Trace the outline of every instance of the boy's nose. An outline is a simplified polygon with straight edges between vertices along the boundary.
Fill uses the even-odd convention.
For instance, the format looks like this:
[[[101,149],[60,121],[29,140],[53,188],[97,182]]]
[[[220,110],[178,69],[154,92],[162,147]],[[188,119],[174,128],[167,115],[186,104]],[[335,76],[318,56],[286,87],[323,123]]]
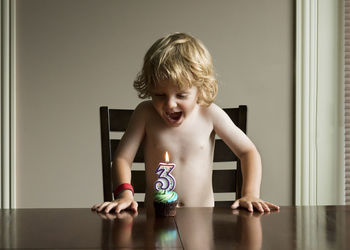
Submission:
[[[167,108],[174,108],[178,105],[177,104],[174,98],[169,98],[167,101]]]

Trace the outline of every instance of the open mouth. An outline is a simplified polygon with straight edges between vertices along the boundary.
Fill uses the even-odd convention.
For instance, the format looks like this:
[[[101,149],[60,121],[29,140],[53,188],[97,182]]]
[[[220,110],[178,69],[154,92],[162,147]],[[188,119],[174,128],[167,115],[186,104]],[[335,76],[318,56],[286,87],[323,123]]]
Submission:
[[[170,112],[172,113],[166,112],[166,116],[169,122],[174,123],[178,122],[181,118],[182,116],[182,112]]]

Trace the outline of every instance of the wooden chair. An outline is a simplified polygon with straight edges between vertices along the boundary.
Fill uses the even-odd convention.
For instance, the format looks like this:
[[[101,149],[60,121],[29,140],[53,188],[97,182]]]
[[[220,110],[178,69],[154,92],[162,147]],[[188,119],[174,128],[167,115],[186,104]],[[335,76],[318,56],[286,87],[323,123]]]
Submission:
[[[104,105],[100,109],[101,140],[102,152],[103,193],[104,195],[104,201],[111,201],[113,198],[113,189],[111,175],[112,177],[111,170],[113,155],[119,143],[120,139],[110,139],[110,132],[124,132],[128,125],[129,120],[132,114],[133,110],[127,109],[110,109]],[[236,192],[236,199],[241,198],[242,180],[241,166],[239,158],[235,155],[232,152],[221,139],[215,139],[214,162],[236,162],[236,169],[213,170],[213,175],[212,177],[214,193]],[[226,108],[224,110],[238,127],[246,134],[247,112],[247,106],[243,105],[236,108]],[[132,170],[132,183],[135,193],[144,193],[146,188],[145,177],[145,171]],[[140,163],[144,162],[143,152],[143,148],[141,144],[133,162]],[[233,198],[229,201],[215,201],[215,206],[228,206],[232,204]]]

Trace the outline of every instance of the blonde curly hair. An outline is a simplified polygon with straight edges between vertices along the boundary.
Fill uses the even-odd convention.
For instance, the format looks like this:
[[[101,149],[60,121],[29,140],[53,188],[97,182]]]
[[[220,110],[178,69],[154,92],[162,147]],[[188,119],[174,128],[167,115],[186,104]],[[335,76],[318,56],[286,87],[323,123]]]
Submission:
[[[202,105],[209,106],[214,100],[217,94],[218,88],[217,82],[213,68],[212,60],[209,52],[201,42],[195,38],[185,33],[174,33],[159,39],[152,45],[145,55],[142,69],[138,74],[134,82],[134,87],[138,92],[138,96],[143,99],[151,97],[153,89],[159,84],[165,80],[172,82],[180,89],[190,88],[195,85],[198,89],[199,94],[197,102]]]

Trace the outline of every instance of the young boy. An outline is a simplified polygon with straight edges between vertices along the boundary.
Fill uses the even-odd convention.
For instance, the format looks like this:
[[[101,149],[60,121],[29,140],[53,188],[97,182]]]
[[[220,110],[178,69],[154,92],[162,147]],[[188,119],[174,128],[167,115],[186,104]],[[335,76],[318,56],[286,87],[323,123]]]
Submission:
[[[116,174],[116,182],[119,192],[116,200],[93,205],[93,210],[109,212],[114,209],[118,213],[125,209],[137,210],[137,203],[134,199],[131,184],[131,166],[139,145],[144,141],[144,149],[146,180],[147,185],[145,199],[145,204],[148,212],[153,210],[153,200],[154,183],[157,178],[155,171],[159,162],[163,162],[164,152],[169,151],[171,162],[175,162],[176,166],[172,173],[176,180],[176,191],[179,197],[179,206],[196,207],[214,207],[214,200],[212,184],[212,169],[215,133],[217,134],[241,160],[243,180],[242,193],[242,198],[232,204],[231,209],[243,207],[252,212],[254,208],[261,212],[267,212],[271,209],[280,209],[275,205],[259,199],[261,176],[261,160],[258,152],[254,145],[244,133],[235,125],[224,111],[213,103],[217,93],[217,84],[210,54],[201,42],[188,34],[180,33],[175,33],[162,38],[156,41],[145,55],[143,67],[134,84],[140,98],[147,98],[151,96],[151,100],[140,103],[134,111],[127,130],[122,138],[114,158],[114,166]]]

